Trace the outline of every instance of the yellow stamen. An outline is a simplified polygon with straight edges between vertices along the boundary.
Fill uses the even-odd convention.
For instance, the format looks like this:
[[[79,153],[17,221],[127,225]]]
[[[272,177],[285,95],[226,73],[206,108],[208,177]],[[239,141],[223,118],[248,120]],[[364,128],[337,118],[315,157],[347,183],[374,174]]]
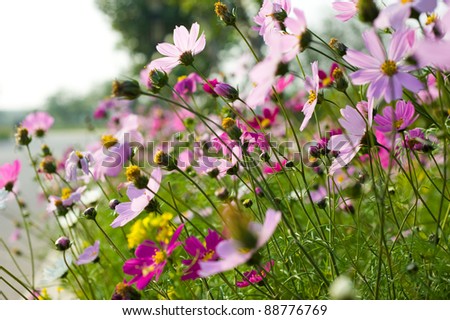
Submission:
[[[317,94],[314,90],[310,90],[309,93],[309,97],[307,102],[310,104],[314,102],[317,98]]]
[[[77,151],[75,151],[75,154],[79,157],[77,158],[82,159],[83,158],[83,154],[81,152]]]
[[[134,165],[130,166],[126,169],[126,175],[127,181],[132,182],[136,180],[141,176],[141,172],[138,166]]]
[[[396,129],[398,129],[403,125],[404,121],[403,117],[402,119],[401,117],[400,119],[394,122],[394,125]]]
[[[118,139],[111,135],[102,135],[101,140],[103,146],[107,148],[111,147],[118,143]]]
[[[215,8],[214,10],[218,18],[223,19],[224,15],[228,12],[228,10],[227,6],[219,1],[217,2],[216,2],[214,6]]]
[[[202,261],[207,261],[211,259],[212,259],[213,256],[215,252],[214,250],[209,250],[204,256],[202,259]]]
[[[153,261],[157,264],[160,264],[165,261],[166,257],[166,255],[165,251],[156,251],[154,255],[152,257]]]
[[[414,1],[412,0],[401,0],[400,2],[403,4],[411,3]]]
[[[322,83],[324,87],[328,87],[331,83],[332,82],[331,78],[327,77],[326,78],[322,80]]]
[[[181,76],[179,76],[177,80],[177,82],[179,82],[187,78],[187,76],[185,75]]]
[[[224,118],[222,122],[222,127],[226,130],[231,128],[235,125],[236,121],[233,119],[229,117],[225,118]]]
[[[426,24],[427,25],[429,25],[435,23],[438,18],[437,14],[435,13],[431,13],[433,14],[427,15]]]
[[[261,122],[261,127],[265,129],[270,127],[271,125],[271,123],[270,119],[265,118],[265,120],[264,118]]]
[[[398,71],[396,62],[391,60],[387,60],[382,64],[381,69],[381,70],[385,75],[390,76],[392,76],[396,74],[397,72]]]
[[[61,199],[65,200],[69,198],[70,198],[71,194],[71,189],[69,188],[63,188],[62,191]]]

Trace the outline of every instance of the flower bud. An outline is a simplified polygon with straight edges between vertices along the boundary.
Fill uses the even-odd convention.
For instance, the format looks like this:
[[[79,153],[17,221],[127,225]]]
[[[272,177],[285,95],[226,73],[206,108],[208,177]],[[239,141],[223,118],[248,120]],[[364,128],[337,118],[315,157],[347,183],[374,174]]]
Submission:
[[[152,93],[159,93],[162,88],[167,85],[168,81],[168,77],[166,72],[160,70],[154,69],[149,72],[148,85],[149,88]]]
[[[222,124],[223,129],[225,130],[230,137],[230,138],[234,140],[238,140],[241,136],[242,135],[242,131],[237,127],[236,122],[235,120],[229,117],[223,119]]]
[[[312,40],[312,36],[310,32],[310,31],[307,30],[301,34],[300,41],[300,52],[302,52],[308,48]]]
[[[347,50],[347,46],[344,44],[340,42],[335,38],[331,38],[329,42],[329,46],[337,53],[342,57],[346,55]]]
[[[112,88],[112,96],[115,97],[120,98],[124,98],[128,100],[133,100],[139,97],[141,93],[140,87],[138,82],[135,80],[131,80],[119,81],[115,80],[113,83]]]
[[[127,181],[131,182],[134,184],[136,188],[141,189],[142,189],[146,188],[149,181],[149,178],[141,174],[141,171],[138,166],[134,165],[128,167],[126,171],[126,175]]]
[[[40,167],[44,173],[53,174],[57,172],[57,167],[55,161],[55,160],[51,155],[44,157],[40,164]]]
[[[17,129],[15,136],[17,145],[21,145],[26,146],[30,144],[32,140],[32,138],[30,137],[27,129],[19,126]]]
[[[41,147],[41,149],[43,157],[50,156],[52,156],[52,153],[49,147],[47,146],[49,145],[43,144]]]
[[[161,150],[160,150],[158,151],[157,151],[154,157],[154,161],[157,165],[164,166],[166,170],[171,171],[176,169],[177,167],[177,161],[174,157],[169,154],[168,154]]]
[[[345,92],[348,87],[348,82],[347,82],[341,69],[339,68],[335,68],[333,71],[332,75],[334,79],[334,84],[336,89],[341,92]]]
[[[95,220],[97,213],[96,209],[93,207],[88,207],[83,213],[83,215],[86,219],[91,220]]]
[[[116,199],[111,199],[113,200],[110,200],[109,204],[109,208],[113,210],[115,210],[116,206],[121,203],[120,202],[120,201]]]
[[[64,251],[70,248],[71,243],[69,238],[64,236],[58,238],[55,242],[56,249],[60,251]]]
[[[215,12],[218,18],[224,22],[227,26],[231,26],[235,25],[236,19],[234,13],[229,11],[228,7],[220,1],[215,2]]]
[[[206,171],[208,175],[212,178],[216,178],[220,173],[219,169],[217,168],[211,168]]]
[[[235,88],[228,84],[224,83],[219,83],[215,86],[214,90],[216,94],[230,101],[231,102],[233,102],[239,98],[239,92]]]
[[[218,199],[224,201],[228,199],[229,197],[229,192],[226,187],[222,187],[217,190],[216,190],[215,194]]]
[[[141,298],[141,294],[131,285],[126,284],[128,283],[122,282],[116,285],[116,286],[113,294],[111,300],[140,300]]]
[[[379,13],[379,10],[374,1],[375,0],[359,0],[357,3],[358,10],[359,14],[359,18],[362,22],[366,22],[367,23],[372,24],[374,20],[378,17]]]
[[[249,208],[253,205],[253,201],[250,199],[246,199],[242,201],[242,203],[245,208]]]

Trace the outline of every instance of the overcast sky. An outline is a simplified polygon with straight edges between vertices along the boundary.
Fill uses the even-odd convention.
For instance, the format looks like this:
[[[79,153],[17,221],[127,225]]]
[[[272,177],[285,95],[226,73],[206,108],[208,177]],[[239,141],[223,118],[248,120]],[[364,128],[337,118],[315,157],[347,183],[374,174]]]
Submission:
[[[35,109],[43,106],[47,97],[61,89],[80,94],[87,92],[93,86],[125,75],[129,62],[126,52],[115,49],[120,36],[112,30],[106,16],[96,8],[94,0],[1,0],[0,8],[0,110]],[[300,6],[305,10],[309,26],[315,27],[321,24],[317,13],[324,14],[324,10],[316,10],[322,6],[328,7],[332,0],[292,0],[295,4]]]

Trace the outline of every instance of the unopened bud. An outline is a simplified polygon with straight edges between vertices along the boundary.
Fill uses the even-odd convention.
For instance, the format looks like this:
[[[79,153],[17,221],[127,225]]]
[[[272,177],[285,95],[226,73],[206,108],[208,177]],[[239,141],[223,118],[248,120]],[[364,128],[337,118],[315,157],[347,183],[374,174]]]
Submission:
[[[109,204],[109,208],[113,210],[115,210],[116,206],[121,203],[120,202],[120,201],[116,199],[111,199],[113,200],[110,200]]]
[[[93,207],[88,207],[83,213],[83,215],[86,219],[91,220],[95,220],[97,213],[96,209]]]
[[[335,38],[331,38],[329,44],[330,47],[337,53],[342,57],[346,55],[347,50],[347,46]]]
[[[216,94],[230,101],[231,102],[233,102],[239,98],[239,92],[235,88],[228,84],[224,83],[219,83],[215,86],[214,90]]]
[[[43,172],[50,174],[56,173],[57,171],[57,167],[55,161],[53,157],[49,155],[49,156],[44,157],[40,164],[40,166]]]
[[[216,197],[220,200],[224,201],[228,199],[229,197],[229,191],[224,187],[220,188],[215,192]]]
[[[60,251],[64,251],[70,248],[70,243],[71,245],[70,239],[67,237],[63,236],[59,238],[55,241],[55,243],[56,249]]]
[[[161,150],[160,150],[158,151],[157,151],[154,157],[154,161],[157,165],[164,166],[166,170],[171,171],[176,169],[177,167],[177,161],[174,157],[169,154],[168,154]]]
[[[242,203],[245,208],[249,208],[253,205],[253,201],[250,199],[246,199],[242,201]]]
[[[115,80],[113,83],[112,88],[112,95],[113,97],[122,98],[129,100],[133,100],[139,97],[141,93],[140,87],[138,82],[135,80],[131,80],[119,81]]]
[[[228,8],[225,4],[218,0],[215,4],[215,12],[218,18],[224,22],[227,26],[231,26],[235,24],[236,20],[236,19],[235,15],[231,12],[230,12]]]
[[[16,143],[19,145],[27,146],[28,145],[31,143],[32,139],[29,135],[29,133],[27,129],[19,126],[17,129],[15,136],[16,140]]]
[[[168,77],[166,72],[160,70],[154,69],[149,72],[148,85],[149,88],[152,93],[159,93],[162,88],[167,85],[168,81]]]
[[[357,6],[359,14],[359,19],[363,22],[367,23],[372,24],[374,20],[378,17],[379,13],[379,10],[377,6],[374,1],[375,0],[360,0],[357,2]]]

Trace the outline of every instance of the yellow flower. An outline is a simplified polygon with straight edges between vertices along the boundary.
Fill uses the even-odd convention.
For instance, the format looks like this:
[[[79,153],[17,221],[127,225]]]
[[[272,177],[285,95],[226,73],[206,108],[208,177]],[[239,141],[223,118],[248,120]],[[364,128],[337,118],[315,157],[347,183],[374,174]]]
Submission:
[[[127,234],[128,246],[130,249],[135,248],[145,240],[149,239],[157,242],[161,242],[168,243],[170,239],[174,232],[174,227],[170,224],[170,220],[173,218],[173,214],[169,213],[164,213],[161,215],[153,213],[150,213],[147,217],[137,220],[132,226],[128,235]]]

